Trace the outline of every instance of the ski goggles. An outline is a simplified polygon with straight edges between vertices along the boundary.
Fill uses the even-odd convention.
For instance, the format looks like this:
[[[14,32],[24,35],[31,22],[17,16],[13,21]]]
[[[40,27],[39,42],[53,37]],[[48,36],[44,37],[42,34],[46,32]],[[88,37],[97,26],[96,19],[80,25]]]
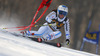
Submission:
[[[67,14],[68,13],[60,10],[59,9],[59,14],[62,15],[66,16]]]

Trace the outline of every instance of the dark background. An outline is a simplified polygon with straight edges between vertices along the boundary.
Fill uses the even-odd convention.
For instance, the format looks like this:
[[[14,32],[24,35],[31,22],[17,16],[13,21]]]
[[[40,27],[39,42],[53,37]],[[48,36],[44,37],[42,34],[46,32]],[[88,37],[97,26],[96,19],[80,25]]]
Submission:
[[[47,14],[51,12],[52,10],[57,8],[59,5],[63,4],[67,6],[68,6],[69,10],[68,18],[70,19],[70,28],[71,36],[70,40],[71,42],[70,46],[63,45],[66,47],[72,48],[77,50],[81,50],[80,49],[82,43],[82,39],[84,35],[88,25],[90,19],[92,19],[92,24],[90,30],[89,30],[90,32],[97,31],[99,30],[100,18],[100,0],[53,0],[50,7],[49,8],[45,14],[42,18],[37,24],[41,25],[42,24],[46,21],[44,20]],[[6,27],[21,26],[25,26],[30,24],[35,13],[39,6],[42,1],[43,0],[0,0],[0,26],[2,27]],[[91,44],[86,42],[83,50],[87,52],[94,53],[95,53],[96,49],[96,45]],[[58,39],[56,40],[52,40],[55,42],[60,41],[58,42],[65,43],[65,40],[64,31],[62,27],[61,32],[63,32],[62,36]],[[45,9],[47,7],[43,7],[45,8],[41,9],[36,19],[38,18]],[[38,28],[33,28],[33,30],[38,30]],[[100,54],[100,51],[99,52],[98,50],[99,54]],[[99,47],[99,51],[100,49],[100,47]],[[100,43],[100,40],[99,42]],[[99,45],[100,46],[100,45],[99,43]]]

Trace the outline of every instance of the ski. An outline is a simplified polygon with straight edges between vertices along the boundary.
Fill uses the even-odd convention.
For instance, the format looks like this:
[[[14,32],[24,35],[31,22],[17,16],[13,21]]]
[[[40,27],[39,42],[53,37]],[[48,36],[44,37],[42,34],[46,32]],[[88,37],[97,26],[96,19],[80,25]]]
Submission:
[[[32,37],[28,37],[15,33],[9,33],[15,36],[19,36],[25,38],[27,38],[33,41],[40,43],[48,44],[49,45],[57,47],[61,47],[63,45],[60,43],[48,42],[43,40],[40,38]]]
[[[56,43],[44,41],[43,42],[41,38],[37,38],[27,37],[33,41],[35,41],[41,43],[47,44],[57,47],[61,47],[62,46],[61,43]]]

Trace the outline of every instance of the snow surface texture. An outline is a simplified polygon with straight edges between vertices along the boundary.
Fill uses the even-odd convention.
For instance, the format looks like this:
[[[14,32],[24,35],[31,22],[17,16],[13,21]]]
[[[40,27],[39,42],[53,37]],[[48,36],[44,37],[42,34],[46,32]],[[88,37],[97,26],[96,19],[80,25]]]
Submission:
[[[97,55],[84,52],[71,49],[62,47],[60,48],[45,44],[36,42],[26,38],[15,36],[10,33],[5,31],[6,30],[1,30],[0,28],[0,56],[99,56]]]

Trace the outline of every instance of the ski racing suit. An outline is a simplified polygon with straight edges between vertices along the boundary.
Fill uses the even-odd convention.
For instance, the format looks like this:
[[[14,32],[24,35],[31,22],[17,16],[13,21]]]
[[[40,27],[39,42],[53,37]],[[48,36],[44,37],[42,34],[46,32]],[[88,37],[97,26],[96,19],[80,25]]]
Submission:
[[[30,35],[31,36],[33,32],[34,34],[34,36],[39,36],[45,38],[43,39],[51,40],[59,38],[62,34],[61,33],[59,30],[63,25],[64,27],[66,38],[67,39],[71,38],[70,37],[70,32],[69,23],[69,19],[66,17],[64,17],[61,21],[61,18],[60,20],[58,16],[57,18],[57,13],[54,11],[51,12],[47,15],[45,19],[47,22],[43,24],[45,26],[41,26],[38,31],[27,31],[28,35]],[[50,24],[52,25],[49,25]]]

